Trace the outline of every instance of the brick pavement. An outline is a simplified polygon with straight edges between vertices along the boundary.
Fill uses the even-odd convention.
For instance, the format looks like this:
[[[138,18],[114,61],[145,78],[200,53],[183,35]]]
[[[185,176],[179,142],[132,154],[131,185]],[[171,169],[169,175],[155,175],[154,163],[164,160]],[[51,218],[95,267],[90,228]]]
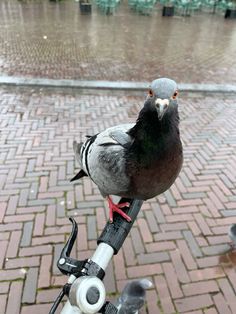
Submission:
[[[235,39],[236,31],[236,24],[234,20],[225,20],[222,14],[212,14],[201,12],[186,18],[178,16],[171,18],[161,18],[161,7],[157,5],[151,16],[141,16],[131,11],[127,5],[127,1],[123,1],[114,16],[105,16],[93,6],[92,16],[84,16],[79,13],[78,3],[73,1],[63,1],[56,3],[45,0],[32,1],[2,0],[0,4],[0,26],[1,30],[0,43],[0,75],[31,77],[44,77],[58,79],[70,79],[138,81],[151,81],[154,77],[165,76],[174,78],[177,82],[194,83],[236,83],[236,43]]]
[[[0,246],[1,250],[0,263],[0,307],[3,313],[10,314],[47,313],[61,286],[67,279],[60,275],[55,265],[59,253],[70,231],[70,225],[67,217],[73,214],[79,226],[79,237],[72,255],[81,258],[89,257],[96,246],[96,238],[103,228],[107,217],[106,206],[96,187],[86,178],[76,185],[68,183],[76,168],[72,147],[73,139],[82,140],[86,134],[93,134],[111,125],[134,120],[144,99],[143,95],[130,95],[126,93],[97,92],[93,95],[85,95],[82,91],[57,89],[5,88],[1,87],[0,92],[1,161],[0,170]],[[235,271],[236,253],[229,250],[228,228],[231,223],[236,222],[235,173],[236,165],[235,150],[236,108],[235,99],[229,95],[182,94],[180,98],[181,132],[183,141],[185,158],[183,170],[171,189],[162,195],[145,203],[131,232],[122,249],[109,266],[105,282],[110,297],[113,298],[122,288],[127,280],[143,277],[151,278],[155,286],[147,293],[147,305],[141,314],[174,314],[178,313],[207,314],[220,314],[235,313],[236,299],[236,275]]]

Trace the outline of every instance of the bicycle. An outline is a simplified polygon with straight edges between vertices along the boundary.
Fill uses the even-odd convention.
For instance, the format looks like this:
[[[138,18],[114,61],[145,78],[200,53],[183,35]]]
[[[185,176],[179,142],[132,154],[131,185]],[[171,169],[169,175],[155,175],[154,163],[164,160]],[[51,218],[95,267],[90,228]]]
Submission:
[[[108,221],[97,241],[98,246],[91,258],[81,261],[71,258],[70,254],[78,233],[78,228],[74,218],[69,218],[72,223],[72,231],[60,255],[57,266],[62,273],[66,275],[70,275],[68,281],[64,286],[61,292],[55,301],[49,313],[53,314],[65,295],[69,297],[60,314],[93,314],[97,313],[110,314],[137,314],[139,309],[143,306],[145,298],[145,290],[153,285],[149,280],[145,279],[138,281],[134,281],[128,284],[123,291],[116,305],[106,301],[106,294],[104,285],[102,281],[105,275],[105,270],[113,256],[117,254],[129,233],[142,205],[143,201],[126,199],[122,198],[119,203],[130,202],[130,207],[125,209],[126,213],[131,217],[132,221],[128,222],[119,215],[115,214],[113,224]],[[132,297],[138,297],[135,299]]]

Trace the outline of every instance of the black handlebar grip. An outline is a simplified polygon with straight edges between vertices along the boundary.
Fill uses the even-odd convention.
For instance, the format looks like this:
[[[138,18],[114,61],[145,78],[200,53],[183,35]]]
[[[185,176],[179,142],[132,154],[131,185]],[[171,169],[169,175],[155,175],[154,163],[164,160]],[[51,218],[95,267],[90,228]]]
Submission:
[[[128,199],[122,198],[119,203],[129,202],[130,206],[123,209],[126,214],[130,216],[131,220],[131,222],[126,221],[125,219],[118,214],[114,213],[113,222],[112,224],[108,221],[100,236],[97,241],[98,244],[102,242],[107,244],[111,246],[114,250],[114,254],[117,254],[119,250],[122,246],[125,240],[128,235],[133,224],[141,208],[143,201],[135,199]]]

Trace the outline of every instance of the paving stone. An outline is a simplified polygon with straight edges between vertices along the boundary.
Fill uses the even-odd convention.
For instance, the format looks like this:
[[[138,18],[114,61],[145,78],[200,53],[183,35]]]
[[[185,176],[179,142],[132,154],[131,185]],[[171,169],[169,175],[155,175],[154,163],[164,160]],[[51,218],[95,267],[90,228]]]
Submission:
[[[191,232],[189,231],[183,231],[184,236],[186,240],[187,241],[190,248],[190,249],[195,257],[199,257],[203,256],[203,255],[198,245]]]
[[[94,216],[88,216],[87,224],[88,232],[88,240],[96,240],[97,238],[96,220],[96,217]]]
[[[168,253],[164,252],[157,252],[159,253],[154,253],[142,254],[138,255],[137,259],[140,265],[141,264],[148,264],[160,262],[169,261],[170,259],[170,257]]]
[[[36,294],[38,275],[38,268],[30,268],[27,273],[27,274],[23,291],[22,302],[25,303],[35,303],[36,298]]]
[[[181,300],[181,299],[175,301],[176,306],[179,312],[184,312],[197,309],[200,307],[203,308],[211,306],[213,303],[213,302],[209,294],[203,294],[205,295],[201,295],[187,298]]]
[[[24,246],[29,246],[31,242],[32,236],[33,226],[33,222],[25,222],[24,224],[23,233],[20,244],[21,248],[22,246],[26,247]]]
[[[5,314],[9,314],[18,313],[20,312],[21,298],[22,293],[23,283],[22,281],[15,281],[11,283],[10,290],[8,297],[8,300],[6,309]]]

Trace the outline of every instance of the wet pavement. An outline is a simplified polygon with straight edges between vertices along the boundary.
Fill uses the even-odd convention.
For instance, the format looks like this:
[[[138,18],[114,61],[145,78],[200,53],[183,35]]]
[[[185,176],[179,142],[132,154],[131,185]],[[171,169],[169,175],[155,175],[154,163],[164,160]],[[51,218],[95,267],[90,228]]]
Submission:
[[[121,3],[114,15],[103,15],[93,4],[92,15],[81,15],[79,11],[79,3],[71,1],[52,2],[46,1],[2,1],[0,3],[0,75],[52,78],[56,79],[142,81],[149,81],[156,77],[164,76],[173,77],[177,82],[194,83],[236,83],[236,20],[225,20],[222,13],[212,14],[204,12],[197,13],[190,17],[176,16],[172,18],[161,17],[161,7],[157,5],[151,16],[143,16],[131,11],[125,1]]]

